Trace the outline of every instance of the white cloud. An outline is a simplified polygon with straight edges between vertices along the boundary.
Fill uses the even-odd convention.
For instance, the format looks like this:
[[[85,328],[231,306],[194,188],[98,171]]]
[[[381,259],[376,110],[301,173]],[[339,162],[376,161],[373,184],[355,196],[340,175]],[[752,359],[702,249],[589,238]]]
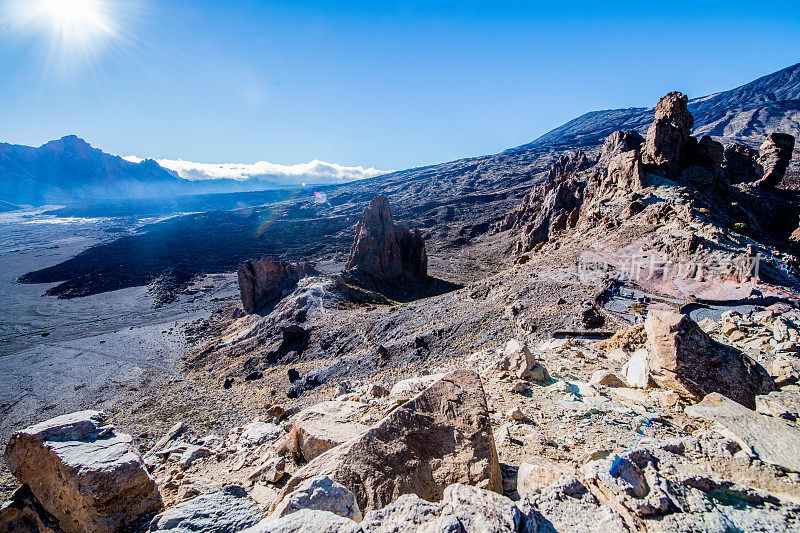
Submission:
[[[220,164],[210,163],[197,163],[180,160],[161,159],[156,161],[165,168],[175,171],[182,178],[195,181],[201,180],[230,179],[241,181],[252,179],[262,180],[285,185],[298,185],[302,183],[325,184],[341,183],[374,177],[388,172],[369,167],[355,166],[349,167],[317,160],[306,163],[291,165],[282,165],[263,161],[251,164],[224,163]],[[123,158],[132,162],[141,162],[141,158],[134,156],[128,156]]]

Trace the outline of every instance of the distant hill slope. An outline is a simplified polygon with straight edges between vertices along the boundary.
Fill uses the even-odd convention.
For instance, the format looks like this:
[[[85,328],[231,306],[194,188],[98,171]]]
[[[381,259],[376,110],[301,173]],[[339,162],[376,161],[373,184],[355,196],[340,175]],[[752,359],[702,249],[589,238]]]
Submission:
[[[186,181],[160,166],[154,160],[145,160],[139,163],[130,162],[92,147],[77,136],[69,135],[36,148],[25,146],[0,143],[0,199],[12,203],[37,205],[62,203],[75,200],[109,198],[142,198],[164,196],[185,191]]]
[[[695,118],[694,135],[711,135],[724,142],[738,141],[757,146],[762,142],[767,132],[780,131],[800,136],[800,63],[799,63],[731,90],[691,100],[689,107]],[[547,146],[555,148],[569,147],[576,149],[601,143],[612,132],[618,130],[637,130],[644,133],[653,120],[655,108],[630,108],[589,112],[543,135],[530,143],[511,149],[511,151],[520,151]]]

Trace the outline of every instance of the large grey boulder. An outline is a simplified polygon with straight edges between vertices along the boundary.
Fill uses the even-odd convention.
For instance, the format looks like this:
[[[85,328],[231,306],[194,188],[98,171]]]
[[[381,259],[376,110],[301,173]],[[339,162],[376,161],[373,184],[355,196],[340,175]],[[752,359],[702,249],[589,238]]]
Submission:
[[[297,471],[280,493],[279,502],[306,480],[319,475],[327,475],[353,492],[363,512],[381,508],[405,494],[413,493],[429,501],[441,501],[446,487],[454,483],[476,485],[500,493],[502,480],[485,397],[480,377],[470,370],[459,370],[447,375],[424,391],[396,409],[361,436],[324,453]]]
[[[5,451],[5,461],[13,475],[27,486],[45,511],[57,519],[62,530],[66,532],[87,532],[114,531],[132,527],[146,517],[160,510],[163,506],[157,487],[145,470],[141,457],[132,449],[132,438],[128,435],[116,432],[113,426],[108,424],[104,413],[96,411],[83,411],[57,417],[19,431],[12,436]]]
[[[284,497],[271,514],[270,518],[276,519],[298,511],[304,509],[327,511],[357,522],[363,518],[354,495],[344,486],[323,475],[309,479],[302,483],[291,493]]]
[[[750,448],[762,461],[789,471],[800,472],[800,428],[781,419],[761,414],[746,408],[718,393],[712,393],[707,396],[699,404],[685,408],[686,415],[704,419],[723,429],[726,433],[737,440],[743,448]]]
[[[252,527],[241,531],[241,533],[362,533],[362,528],[356,522],[327,511],[303,509],[278,519],[266,519]]]
[[[709,393],[718,392],[751,409],[755,409],[755,397],[776,390],[774,382],[766,370],[738,349],[716,342],[687,316],[669,311],[650,311],[645,322],[647,338],[648,361],[652,378],[662,387],[674,390],[690,403],[696,403]]]
[[[429,502],[414,494],[407,494],[402,496],[382,509],[371,511],[364,516],[361,526],[365,533],[439,533],[438,522],[444,504]]]
[[[367,407],[364,403],[352,401],[334,401],[321,402],[305,409],[298,414],[293,423],[296,433],[300,452],[306,461],[310,461],[332,448],[359,436],[369,429],[369,426],[358,422]]]
[[[264,517],[255,501],[251,499],[242,487],[232,485],[220,490],[199,496],[176,505],[154,519],[149,530],[155,532],[188,533],[193,532],[216,533],[236,533],[261,521]]]
[[[461,484],[453,484],[445,490],[443,500],[444,506],[440,522],[448,522],[447,518],[451,517],[455,519],[466,533],[517,533],[523,521],[522,513],[512,500],[500,494],[482,489]]]
[[[518,504],[525,517],[528,531],[557,532],[616,533],[626,532],[630,530],[621,516],[606,505],[601,504],[581,482],[574,475],[564,475],[555,482],[536,493],[522,499]]]

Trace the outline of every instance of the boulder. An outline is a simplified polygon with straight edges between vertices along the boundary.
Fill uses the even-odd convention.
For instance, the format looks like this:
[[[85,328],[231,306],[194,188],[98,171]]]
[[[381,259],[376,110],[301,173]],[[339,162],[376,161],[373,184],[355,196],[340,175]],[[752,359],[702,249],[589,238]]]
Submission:
[[[601,369],[594,372],[589,380],[589,384],[595,386],[600,385],[610,387],[620,387],[626,385],[617,375],[610,371]]]
[[[116,432],[113,426],[108,424],[105,413],[95,411],[83,411],[57,417],[17,432],[11,438],[5,451],[5,461],[10,471],[22,483],[30,487],[32,493],[45,511],[57,519],[62,530],[66,532],[111,531],[128,528],[161,509],[163,505],[156,485],[148,475],[141,458],[132,448],[132,438],[128,435]]]
[[[568,466],[553,462],[541,457],[532,457],[523,461],[518,468],[516,490],[521,498],[531,495],[551,485],[557,481],[563,476],[568,475],[574,475],[574,470]]]
[[[167,532],[184,533],[206,531],[217,533],[237,533],[243,529],[254,525],[263,520],[264,516],[255,501],[251,499],[242,487],[231,485],[220,490],[198,496],[190,500],[180,503],[164,512],[153,520],[150,527],[150,532]]]
[[[652,378],[662,387],[674,390],[686,400],[695,403],[711,392],[718,392],[751,409],[755,409],[755,397],[776,390],[774,382],[765,369],[739,350],[715,341],[687,316],[667,311],[650,311],[645,322],[647,338],[648,361]]]
[[[0,533],[61,533],[60,529],[56,518],[43,509],[27,485],[22,485],[12,494],[10,500],[3,503],[0,507]]]
[[[495,375],[502,372],[507,372],[521,379],[528,379],[543,382],[549,381],[549,375],[546,369],[542,364],[538,363],[526,344],[514,339],[508,341],[504,351],[504,355],[497,361],[488,366],[481,374],[485,377]]]
[[[758,151],[745,145],[735,143],[725,146],[723,156],[723,166],[728,176],[729,182],[733,184],[744,183],[750,183],[759,180],[762,176],[763,170],[758,162]]]
[[[408,399],[420,393],[434,383],[442,379],[447,373],[439,373],[411,378],[399,381],[392,387],[389,396],[396,399]]]
[[[406,284],[427,279],[427,255],[425,245],[419,230],[412,231],[407,224],[395,222],[386,196],[376,196],[363,213],[361,221],[356,225],[356,235],[348,261],[345,266],[345,273],[357,279],[370,281],[377,288],[398,288]]]
[[[664,490],[662,479],[657,472],[657,460],[647,449],[634,449],[622,456],[615,454],[586,464],[580,470],[586,483],[597,488],[600,493],[608,500],[617,503],[640,517],[648,517],[664,515],[669,511],[672,502]]]
[[[276,439],[284,433],[283,429],[276,424],[265,422],[255,421],[245,425],[241,434],[238,440],[240,446],[256,446]]]
[[[746,408],[718,393],[710,393],[699,404],[687,407],[684,412],[690,416],[704,419],[722,428],[744,448],[752,450],[762,461],[792,472],[800,472],[800,428],[781,419],[761,414]]]
[[[658,103],[655,110],[655,120],[648,130],[642,156],[642,163],[654,166],[676,176],[683,165],[687,157],[690,144],[690,136],[694,121],[692,114],[688,111],[688,98],[680,92],[671,92],[662,98]]]
[[[528,531],[561,532],[576,531],[591,533],[621,533],[630,531],[622,517],[606,505],[601,505],[585,486],[575,476],[565,475],[538,493],[527,498],[523,498],[518,504],[523,513],[534,518],[532,525],[528,527]]]
[[[363,403],[352,401],[324,401],[305,409],[298,414],[293,423],[296,429],[300,454],[309,462],[326,451],[363,434],[370,427],[357,422],[364,413],[367,406]]]
[[[364,516],[361,526],[365,533],[437,533],[442,530],[436,526],[443,507],[443,503],[431,503],[414,494],[407,494],[402,496],[382,509],[371,511]]]
[[[470,533],[513,533],[518,531],[523,521],[523,517],[519,509],[512,500],[500,494],[475,487],[459,484],[452,484],[445,489],[443,499],[444,506],[440,523],[459,523],[463,532]]]
[[[248,477],[249,480],[254,482],[263,481],[269,483],[276,483],[286,475],[287,463],[285,457],[281,456],[271,456],[262,462]]]
[[[351,520],[327,511],[303,509],[278,519],[265,519],[254,526],[241,531],[241,533],[362,533],[363,531],[359,524]]]
[[[760,148],[758,161],[763,169],[763,177],[753,185],[760,186],[776,186],[780,184],[785,174],[791,160],[795,143],[795,139],[792,135],[785,133],[769,133]]]
[[[255,261],[249,259],[238,265],[238,279],[241,298],[244,310],[248,313],[253,313],[263,306],[278,300],[295,287],[300,279],[308,275],[317,273],[312,264],[307,262],[299,263],[292,263],[272,257],[266,257]]]
[[[650,380],[650,370],[648,362],[648,351],[645,349],[638,349],[623,366],[621,372],[623,378],[628,387],[639,388],[647,388]]]
[[[354,493],[362,511],[378,510],[404,494],[413,493],[429,501],[440,501],[446,487],[454,483],[476,485],[499,493],[502,479],[485,397],[479,376],[470,370],[459,370],[445,376],[418,395],[397,408],[360,437],[338,446],[319,456],[295,473],[278,497],[279,502],[306,480],[319,475],[327,475]]]
[[[769,416],[778,417],[793,421],[800,419],[800,392],[785,390],[783,391],[774,391],[766,395],[757,396],[755,400],[756,402],[756,411]]]
[[[284,497],[271,513],[270,518],[276,519],[304,509],[323,511],[328,511],[357,522],[361,522],[362,516],[354,495],[344,486],[331,480],[328,476],[322,475],[307,480],[302,483],[292,492]]]

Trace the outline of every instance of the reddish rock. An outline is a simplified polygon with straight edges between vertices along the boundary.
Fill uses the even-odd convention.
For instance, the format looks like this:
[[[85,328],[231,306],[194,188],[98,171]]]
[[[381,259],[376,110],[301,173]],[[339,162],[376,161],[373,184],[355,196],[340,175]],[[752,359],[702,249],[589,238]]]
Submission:
[[[653,379],[662,387],[674,390],[686,400],[696,403],[709,393],[717,392],[751,409],[755,409],[755,397],[776,390],[776,385],[765,369],[738,349],[715,341],[687,316],[669,311],[650,311],[645,322],[647,337],[648,362]]]
[[[692,114],[688,111],[688,98],[680,92],[671,92],[665,96],[658,102],[655,112],[655,120],[648,130],[642,157],[644,164],[653,165],[670,173],[677,173],[682,166],[687,156],[687,150],[690,144],[690,136],[694,121]]]
[[[307,262],[297,263],[292,263],[272,257],[266,257],[256,261],[246,260],[238,266],[238,277],[241,299],[246,313],[253,313],[261,307],[278,300],[297,285],[298,281],[304,277],[316,273],[312,264]]]
[[[763,169],[763,177],[754,185],[758,186],[776,186],[780,184],[784,177],[789,164],[792,158],[792,154],[795,143],[795,139],[792,135],[784,133],[770,133],[760,147],[759,156],[759,163]]]

